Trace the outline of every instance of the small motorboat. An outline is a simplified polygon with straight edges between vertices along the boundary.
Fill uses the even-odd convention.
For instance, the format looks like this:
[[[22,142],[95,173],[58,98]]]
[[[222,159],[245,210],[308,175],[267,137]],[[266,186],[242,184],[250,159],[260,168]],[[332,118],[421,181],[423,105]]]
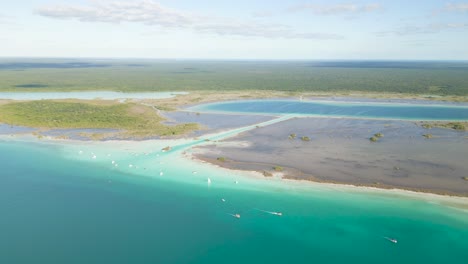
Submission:
[[[384,237],[385,239],[395,244],[399,242],[395,239],[387,237]]]
[[[282,216],[282,212],[267,211],[266,210],[256,209],[262,212],[274,215],[281,216]]]

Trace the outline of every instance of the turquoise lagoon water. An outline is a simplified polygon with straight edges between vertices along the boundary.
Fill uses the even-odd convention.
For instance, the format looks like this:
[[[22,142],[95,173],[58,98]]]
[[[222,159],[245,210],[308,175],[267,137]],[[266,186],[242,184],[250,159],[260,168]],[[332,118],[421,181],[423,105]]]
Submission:
[[[336,101],[325,101],[321,100],[311,101],[285,100],[247,100],[245,101],[233,101],[200,105],[187,109],[192,111],[209,112],[272,114],[276,115],[281,114],[293,114],[315,116],[338,117],[369,118],[390,119],[429,120],[468,120],[468,105],[438,104],[388,103]]]
[[[0,175],[0,263],[420,263],[465,263],[468,258],[468,212],[442,204],[381,192],[358,192],[322,185],[297,184],[246,176],[242,173],[220,169],[182,157],[182,149],[165,153],[159,151],[167,142],[124,143],[121,147],[114,143],[56,143],[0,139],[0,157],[2,168]],[[256,209],[284,212],[281,217],[264,213]],[[390,243],[383,236],[399,239],[397,244]],[[241,213],[241,219],[232,218],[231,213]],[[207,185],[208,177],[213,181]]]

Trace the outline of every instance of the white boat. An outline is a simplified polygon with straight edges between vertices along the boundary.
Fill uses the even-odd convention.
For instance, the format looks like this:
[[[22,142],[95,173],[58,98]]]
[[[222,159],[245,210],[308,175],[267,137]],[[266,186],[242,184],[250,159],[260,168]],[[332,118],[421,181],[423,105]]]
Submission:
[[[212,179],[208,178],[207,179],[208,184],[211,184],[211,180]]]
[[[223,198],[220,200],[223,202],[227,201]]]
[[[230,215],[235,218],[241,219],[239,218],[241,217],[240,214],[228,214]]]
[[[262,212],[274,215],[281,216],[282,216],[282,212],[267,211],[266,210],[256,209]]]
[[[383,237],[386,239],[391,242],[395,244],[399,242],[395,239],[387,237]]]

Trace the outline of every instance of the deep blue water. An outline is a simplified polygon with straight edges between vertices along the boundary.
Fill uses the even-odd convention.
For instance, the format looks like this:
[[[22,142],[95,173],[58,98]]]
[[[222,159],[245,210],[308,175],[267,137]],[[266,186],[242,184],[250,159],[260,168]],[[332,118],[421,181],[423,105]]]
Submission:
[[[468,120],[468,106],[452,105],[410,104],[401,104],[342,102],[312,101],[282,100],[249,100],[247,101],[235,101],[207,104],[193,107],[191,110],[196,111],[249,113],[272,114],[291,114],[336,117],[372,118],[387,119],[429,120]]]

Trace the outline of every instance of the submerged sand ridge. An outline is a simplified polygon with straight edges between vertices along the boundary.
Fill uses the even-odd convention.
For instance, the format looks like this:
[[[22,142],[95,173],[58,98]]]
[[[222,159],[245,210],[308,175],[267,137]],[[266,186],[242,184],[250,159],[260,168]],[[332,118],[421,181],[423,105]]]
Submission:
[[[203,160],[209,161],[228,168],[263,172],[266,175],[278,173],[273,167],[282,167],[280,174],[289,179],[371,186],[381,188],[395,188],[444,194],[468,196],[468,181],[464,180],[468,173],[468,165],[466,161],[468,146],[466,132],[443,129],[432,129],[428,130],[408,121],[396,121],[324,118],[296,118],[245,132],[235,137],[207,146],[198,147],[195,156]],[[379,132],[384,136],[376,142],[369,141],[369,137]],[[245,147],[233,147],[236,141],[248,142]],[[429,133],[435,136],[429,139],[422,135]],[[219,162],[218,157],[222,157],[227,161]],[[295,138],[290,138],[290,134],[296,134]],[[300,139],[306,136],[308,140]]]

